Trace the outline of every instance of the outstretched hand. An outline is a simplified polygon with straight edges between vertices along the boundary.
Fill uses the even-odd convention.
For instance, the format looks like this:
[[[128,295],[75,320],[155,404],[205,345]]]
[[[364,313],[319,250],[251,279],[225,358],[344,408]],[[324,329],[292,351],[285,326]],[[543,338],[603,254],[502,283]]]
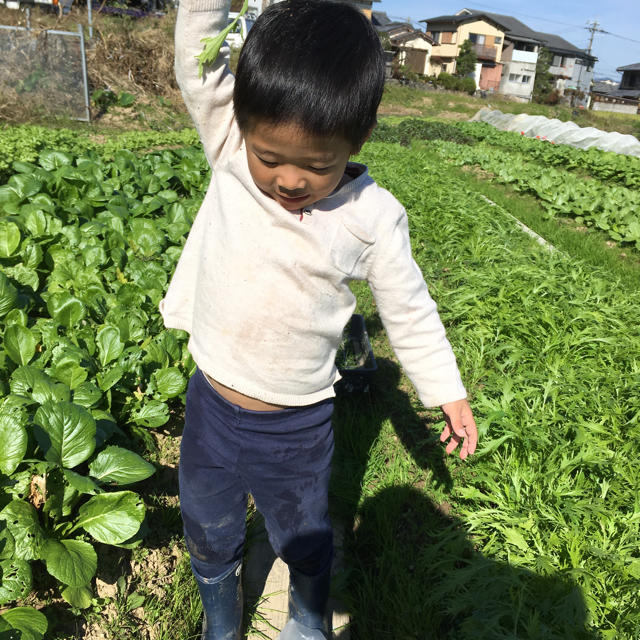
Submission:
[[[460,453],[460,458],[464,460],[469,455],[473,454],[476,448],[478,436],[477,429],[470,406],[466,399],[455,401],[441,405],[446,424],[439,440],[444,443],[449,437],[450,439],[446,446],[446,453],[451,454],[457,447],[462,442]]]

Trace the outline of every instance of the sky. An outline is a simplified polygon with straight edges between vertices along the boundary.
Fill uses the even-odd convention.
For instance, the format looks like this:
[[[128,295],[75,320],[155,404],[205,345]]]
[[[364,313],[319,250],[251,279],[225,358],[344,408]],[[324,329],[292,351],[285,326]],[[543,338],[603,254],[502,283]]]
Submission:
[[[471,0],[383,0],[379,2],[374,0],[373,11],[382,11],[395,20],[408,20],[424,30],[425,24],[417,21],[443,15],[452,15],[465,8],[513,16],[535,31],[556,34],[581,49],[587,49],[591,34],[586,28],[597,20],[598,28],[609,33],[595,32],[591,53],[598,58],[595,68],[595,78],[609,78],[618,82],[622,74],[615,71],[617,67],[640,63],[640,0],[534,0],[485,0],[489,4],[471,2]]]

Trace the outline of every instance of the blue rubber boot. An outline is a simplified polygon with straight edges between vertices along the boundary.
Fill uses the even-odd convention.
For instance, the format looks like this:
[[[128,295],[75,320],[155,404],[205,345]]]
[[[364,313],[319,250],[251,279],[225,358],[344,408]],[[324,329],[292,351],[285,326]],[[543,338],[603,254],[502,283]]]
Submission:
[[[243,610],[243,597],[241,581],[241,564],[239,563],[225,574],[214,578],[206,578],[200,575],[192,565],[192,570],[196,579],[202,603],[204,616],[201,640],[240,640]]]
[[[308,576],[290,568],[289,605],[289,619],[279,636],[277,640],[326,640],[330,638],[326,609],[329,595],[331,563],[329,561],[327,568],[315,576]]]

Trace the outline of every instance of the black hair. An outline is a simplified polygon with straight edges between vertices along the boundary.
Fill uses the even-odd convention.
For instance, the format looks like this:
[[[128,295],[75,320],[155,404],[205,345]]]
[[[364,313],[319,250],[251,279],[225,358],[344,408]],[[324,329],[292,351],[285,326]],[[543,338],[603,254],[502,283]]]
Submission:
[[[356,8],[346,3],[327,0],[286,0],[271,6],[261,14],[247,36],[238,61],[234,92],[234,111],[240,130],[247,132],[258,121],[272,124],[295,123],[312,136],[339,136],[350,142],[355,150],[362,145],[376,121],[376,114],[384,86],[384,61],[381,43],[370,21]]]

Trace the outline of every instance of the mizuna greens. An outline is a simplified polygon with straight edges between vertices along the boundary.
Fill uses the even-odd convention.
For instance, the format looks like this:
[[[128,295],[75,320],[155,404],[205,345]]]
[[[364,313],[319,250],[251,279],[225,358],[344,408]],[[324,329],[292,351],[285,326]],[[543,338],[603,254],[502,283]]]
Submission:
[[[637,596],[640,573],[639,433],[640,399],[640,293],[620,286],[607,271],[594,269],[558,251],[549,252],[520,231],[513,221],[448,173],[431,147],[368,144],[358,158],[369,165],[373,176],[407,205],[414,253],[437,302],[461,367],[481,431],[479,452],[464,465],[451,461],[448,475],[436,453],[430,456],[431,465],[423,470],[418,461],[430,450],[428,436],[403,437],[401,420],[394,431],[386,427],[367,453],[369,461],[358,496],[358,518],[369,525],[356,532],[353,595],[364,615],[358,618],[358,637],[518,638],[635,639],[640,623]],[[348,416],[348,442],[356,441],[372,418],[367,414],[361,424],[356,416]],[[366,290],[357,290],[369,326],[375,326],[375,315]],[[389,409],[375,406],[376,394],[385,394],[388,385],[373,391],[371,414]],[[429,504],[449,504],[446,518]],[[413,489],[426,481],[428,500]],[[379,362],[382,347],[379,339],[373,342]],[[411,456],[399,441],[398,436],[406,440]],[[411,540],[403,552],[400,541]],[[380,585],[390,585],[382,595]]]

